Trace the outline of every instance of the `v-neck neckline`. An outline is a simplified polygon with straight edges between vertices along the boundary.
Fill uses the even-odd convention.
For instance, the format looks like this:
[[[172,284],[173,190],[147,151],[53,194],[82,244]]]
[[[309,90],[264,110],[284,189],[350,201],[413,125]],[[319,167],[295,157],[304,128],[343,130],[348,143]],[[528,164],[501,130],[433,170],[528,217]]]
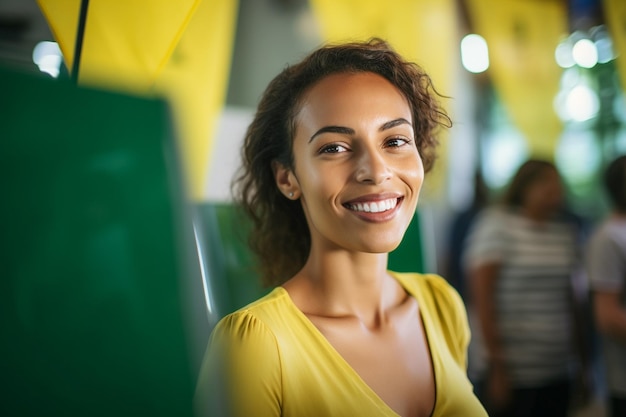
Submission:
[[[309,330],[324,346],[327,351],[336,359],[337,363],[357,381],[362,391],[382,408],[386,409],[394,415],[400,417],[400,415],[394,410],[379,396],[377,392],[366,383],[361,376],[337,350],[311,320],[296,306],[288,292],[284,287],[280,286],[275,289],[281,291],[282,295],[287,299],[289,305],[304,324]],[[421,290],[415,286],[409,284],[398,274],[388,270],[390,275],[395,279],[410,296],[414,297],[418,305],[418,317],[421,323],[429,354],[435,389],[434,402],[431,416],[434,416],[437,408],[439,392],[438,378],[439,372],[435,356],[437,353],[432,344],[432,338],[435,337],[432,331],[432,322],[430,317],[425,317],[422,307],[424,303],[423,295]]]

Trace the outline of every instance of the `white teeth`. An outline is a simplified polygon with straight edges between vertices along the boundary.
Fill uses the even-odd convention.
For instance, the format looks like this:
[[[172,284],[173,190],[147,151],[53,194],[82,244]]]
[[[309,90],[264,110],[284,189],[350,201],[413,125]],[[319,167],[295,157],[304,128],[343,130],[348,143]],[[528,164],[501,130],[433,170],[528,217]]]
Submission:
[[[393,209],[397,204],[397,199],[393,198],[377,202],[361,203],[350,204],[349,207],[350,210],[361,212],[367,212],[376,213],[385,211]]]

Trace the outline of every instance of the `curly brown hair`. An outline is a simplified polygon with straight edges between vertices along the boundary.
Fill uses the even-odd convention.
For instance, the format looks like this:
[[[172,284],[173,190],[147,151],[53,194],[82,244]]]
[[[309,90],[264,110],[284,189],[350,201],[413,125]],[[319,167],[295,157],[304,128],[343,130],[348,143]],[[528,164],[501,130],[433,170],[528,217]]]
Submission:
[[[276,185],[272,164],[277,162],[288,168],[293,168],[293,141],[296,128],[296,119],[304,96],[318,81],[332,74],[345,73],[371,72],[382,76],[394,85],[406,98],[411,109],[416,145],[423,160],[424,168],[427,173],[432,167],[436,156],[435,149],[438,143],[435,132],[441,127],[451,127],[451,121],[436,98],[441,97],[434,88],[430,78],[421,67],[405,60],[383,40],[374,38],[368,41],[323,46],[310,54],[297,64],[287,67],[270,82],[261,99],[255,116],[247,131],[242,150],[242,165],[232,184],[234,200],[252,220],[252,228],[249,237],[249,245],[260,261],[260,272],[263,283],[268,286],[281,284],[298,272],[306,262],[310,249],[310,231],[300,202],[285,198]]]

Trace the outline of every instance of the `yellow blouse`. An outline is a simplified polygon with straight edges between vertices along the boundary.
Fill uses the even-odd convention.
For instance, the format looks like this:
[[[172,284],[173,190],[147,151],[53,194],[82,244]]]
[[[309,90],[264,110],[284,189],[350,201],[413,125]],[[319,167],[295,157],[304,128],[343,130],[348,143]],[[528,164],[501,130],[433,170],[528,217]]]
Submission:
[[[360,377],[340,355],[302,312],[295,306],[284,288],[278,287],[268,295],[221,320],[212,333],[198,383],[196,394],[196,407],[201,415],[248,417],[281,416],[285,417],[364,416],[398,416]],[[436,399],[433,417],[446,416],[488,416],[473,392],[472,386],[466,375],[466,351],[470,336],[465,309],[461,298],[444,279],[435,275],[392,273],[393,277],[417,300],[432,356],[436,388]]]

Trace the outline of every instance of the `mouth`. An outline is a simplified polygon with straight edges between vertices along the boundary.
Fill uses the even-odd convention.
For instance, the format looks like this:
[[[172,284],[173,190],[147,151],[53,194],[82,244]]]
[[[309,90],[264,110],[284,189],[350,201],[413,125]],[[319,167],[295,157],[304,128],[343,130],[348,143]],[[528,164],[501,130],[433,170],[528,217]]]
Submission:
[[[394,219],[398,213],[405,197],[403,195],[395,193],[387,193],[383,194],[362,196],[361,197],[347,202],[342,205],[355,216],[363,221],[377,223],[383,223]]]
[[[344,206],[350,210],[355,212],[372,213],[380,213],[392,210],[396,207],[402,198],[402,197],[398,198],[390,198],[382,200],[376,201],[366,201],[360,202],[346,203]]]

